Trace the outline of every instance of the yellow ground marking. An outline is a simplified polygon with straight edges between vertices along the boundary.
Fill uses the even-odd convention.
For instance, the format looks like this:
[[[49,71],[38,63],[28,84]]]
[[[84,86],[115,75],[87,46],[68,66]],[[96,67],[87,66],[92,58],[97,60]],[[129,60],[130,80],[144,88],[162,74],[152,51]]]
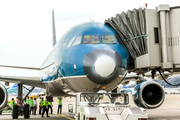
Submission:
[[[57,114],[60,116],[70,120],[75,120],[73,119],[68,117],[61,114]],[[55,114],[56,114],[56,113],[55,112]]]

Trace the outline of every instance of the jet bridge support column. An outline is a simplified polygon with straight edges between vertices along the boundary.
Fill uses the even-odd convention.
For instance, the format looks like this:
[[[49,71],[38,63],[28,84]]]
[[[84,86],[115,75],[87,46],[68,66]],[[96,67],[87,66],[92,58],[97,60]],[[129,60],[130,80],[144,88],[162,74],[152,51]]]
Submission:
[[[168,62],[167,59],[167,41],[166,38],[167,40],[166,31],[166,18],[165,20],[166,16],[166,12],[164,11],[160,11],[160,17],[161,23],[161,27],[162,41],[162,48],[163,62]]]
[[[162,44],[162,68],[172,68],[172,63],[168,61],[168,49],[167,38],[170,36],[167,36],[167,31],[168,33],[167,29],[169,28],[168,21],[170,20],[168,20],[169,18],[167,17],[168,15],[169,10],[170,12],[169,5],[159,5],[158,7],[158,11],[160,15],[160,24],[161,28],[160,26],[161,30],[161,38],[162,42],[161,40]]]

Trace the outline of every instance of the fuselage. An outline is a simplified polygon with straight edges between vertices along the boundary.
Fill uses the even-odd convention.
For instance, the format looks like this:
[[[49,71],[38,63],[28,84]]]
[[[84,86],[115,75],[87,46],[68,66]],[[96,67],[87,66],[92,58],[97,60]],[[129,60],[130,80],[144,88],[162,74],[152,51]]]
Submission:
[[[104,89],[104,90],[109,91],[113,89],[117,86],[127,70],[129,66],[129,54],[125,46],[119,42],[117,34],[113,29],[106,25],[101,23],[93,22],[86,22],[88,23],[83,23],[71,28],[61,37],[52,50],[44,62],[41,67],[40,75],[42,76],[42,82],[47,83],[48,93],[52,95],[60,95],[65,93],[76,92],[89,92],[96,91]],[[59,91],[55,92],[57,88]]]

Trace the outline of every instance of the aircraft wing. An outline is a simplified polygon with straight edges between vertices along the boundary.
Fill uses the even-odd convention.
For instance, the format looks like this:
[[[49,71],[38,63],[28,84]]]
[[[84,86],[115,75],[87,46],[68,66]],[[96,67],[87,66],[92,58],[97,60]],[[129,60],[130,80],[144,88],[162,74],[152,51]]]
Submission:
[[[40,77],[28,77],[14,76],[10,76],[0,75],[0,81],[8,82],[13,83],[21,83],[25,85],[28,85],[36,87],[45,88],[45,86],[42,82]],[[0,67],[15,68],[23,69],[36,70],[40,70],[40,68],[29,67],[15,66],[4,65],[0,65]]]
[[[28,85],[36,87],[45,88],[45,86],[42,82],[40,77],[27,77],[13,76],[8,76],[0,75],[0,81],[8,82],[13,83],[21,83],[25,85]]]

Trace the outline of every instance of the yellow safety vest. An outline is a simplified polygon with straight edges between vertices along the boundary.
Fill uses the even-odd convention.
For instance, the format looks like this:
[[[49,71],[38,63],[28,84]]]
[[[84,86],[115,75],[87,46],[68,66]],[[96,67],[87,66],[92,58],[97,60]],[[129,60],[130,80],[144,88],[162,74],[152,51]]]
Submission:
[[[34,107],[34,100],[30,100],[30,106],[33,107]]]
[[[43,102],[43,106],[48,106],[48,103],[46,98]]]
[[[14,101],[10,101],[11,109],[13,109]]]
[[[62,100],[63,99],[59,100],[61,99],[58,99],[58,105],[62,105]]]
[[[41,102],[40,106],[43,106],[44,104],[44,100],[42,101],[41,99],[40,103]]]

